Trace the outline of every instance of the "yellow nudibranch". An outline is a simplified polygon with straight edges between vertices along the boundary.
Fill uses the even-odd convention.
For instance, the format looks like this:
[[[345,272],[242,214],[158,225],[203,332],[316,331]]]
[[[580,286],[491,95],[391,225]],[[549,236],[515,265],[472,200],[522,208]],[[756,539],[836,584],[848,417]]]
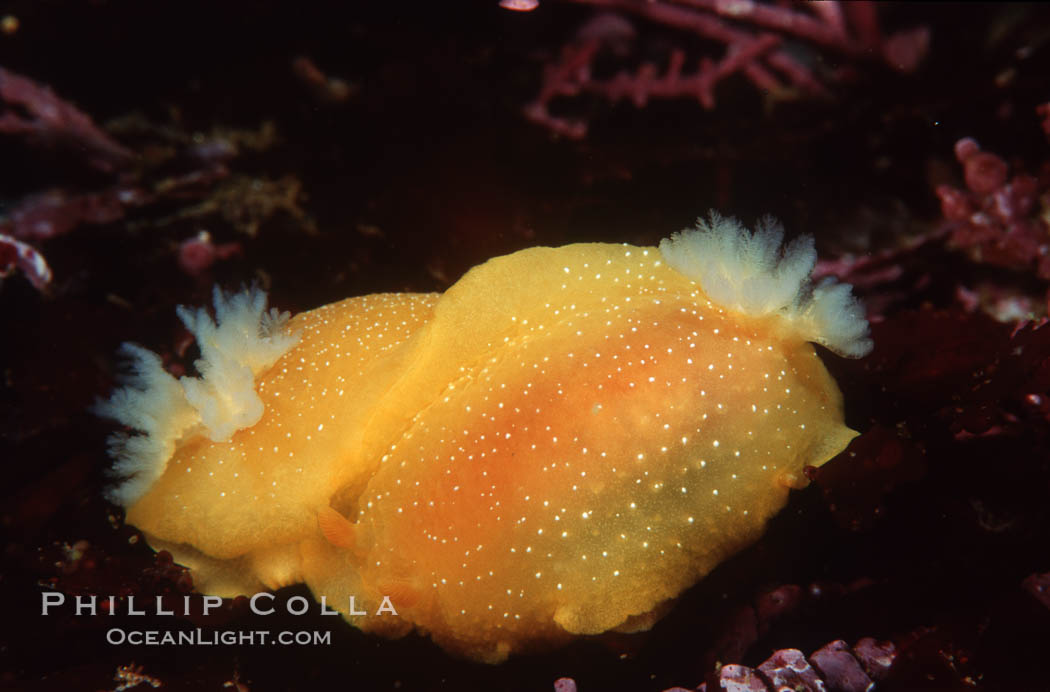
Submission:
[[[752,234],[734,220],[714,216],[652,248],[592,243],[523,250],[476,266],[443,294],[380,294],[348,299],[294,316],[267,310],[263,292],[215,293],[215,321],[205,309],[177,311],[200,345],[199,377],[173,378],[149,350],[125,344],[132,365],[124,386],[96,409],[134,430],[110,441],[120,483],[109,493],[155,549],[166,549],[191,571],[200,592],[228,597],[303,582],[362,630],[397,636],[417,628],[450,652],[495,663],[511,653],[559,643],[577,635],[646,629],[676,596],[763,532],[766,521],[786,503],[789,488],[804,486],[803,467],[820,465],[844,449],[855,433],[843,423],[842,396],[810,342],[852,358],[871,351],[867,322],[848,285],[809,282],[816,255],[809,236],[782,247],[782,229],[769,219]],[[386,596],[398,614],[380,607]]]

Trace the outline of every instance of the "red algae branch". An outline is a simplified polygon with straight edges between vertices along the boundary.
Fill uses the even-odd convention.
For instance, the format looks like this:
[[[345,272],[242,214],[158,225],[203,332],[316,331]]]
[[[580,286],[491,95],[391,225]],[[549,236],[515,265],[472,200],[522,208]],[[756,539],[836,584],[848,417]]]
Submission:
[[[789,41],[802,42],[814,50],[832,52],[851,60],[880,62],[901,73],[914,72],[928,51],[929,29],[920,26],[885,36],[880,27],[876,5],[870,2],[842,3],[838,2],[774,4],[742,0],[676,0],[649,2],[633,0],[569,0],[602,10],[579,29],[575,37],[561,48],[561,58],[546,64],[538,97],[525,107],[525,117],[555,133],[576,140],[586,136],[588,127],[586,120],[551,113],[554,100],[590,92],[614,104],[625,98],[641,109],[652,99],[695,98],[707,111],[716,107],[715,88],[732,74],[742,74],[757,90],[783,96],[790,92],[812,96],[826,96],[826,81],[836,81],[841,75],[821,76],[785,44]],[[595,62],[607,55],[624,56],[632,53],[637,31],[628,17],[635,17],[650,26],[666,28],[678,34],[662,69],[656,62],[643,61],[635,69],[624,69],[607,78],[599,77]],[[686,68],[691,59],[686,49],[691,37],[725,46],[721,56],[700,55],[693,70]]]

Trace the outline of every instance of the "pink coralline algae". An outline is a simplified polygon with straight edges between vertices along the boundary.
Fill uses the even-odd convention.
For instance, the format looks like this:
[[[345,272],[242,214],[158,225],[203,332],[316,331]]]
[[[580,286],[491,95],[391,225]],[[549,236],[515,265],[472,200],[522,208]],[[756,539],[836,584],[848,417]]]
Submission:
[[[6,214],[0,216],[0,277],[7,277],[18,267],[37,290],[42,290],[51,282],[52,273],[40,251],[31,244],[69,232],[83,223],[108,223],[123,217],[126,207],[143,203],[145,194],[131,185],[116,185],[100,192],[73,193],[58,187],[28,195],[13,204]],[[136,155],[96,125],[91,117],[60,97],[49,87],[0,67],[0,133],[20,137],[37,146],[65,151],[99,173],[112,174],[128,169],[136,160]]]
[[[157,126],[135,115],[121,119],[109,129],[145,142],[133,151],[95,124],[93,119],[43,84],[0,67],[0,133],[21,138],[31,145],[61,152],[63,162],[91,168],[96,183],[73,188],[56,183],[9,202],[0,217],[0,279],[20,270],[37,289],[43,289],[53,279],[39,245],[85,225],[104,225],[128,219],[128,226],[192,224],[205,217],[218,215],[234,230],[253,237],[262,222],[279,212],[288,213],[305,232],[316,232],[312,220],[298,205],[301,183],[291,175],[275,181],[258,176],[235,175],[227,165],[243,150],[264,151],[276,137],[272,123],[265,123],[256,131],[218,131],[209,135],[189,134],[173,126]],[[239,242],[213,243],[210,234],[195,228],[195,236],[179,244],[175,262],[184,273],[204,281],[206,270],[216,262],[243,253]],[[175,203],[175,214],[158,218],[156,213],[163,203]],[[340,84],[349,96],[350,86],[331,79],[329,98],[336,98]],[[154,215],[144,213],[152,205]]]
[[[40,146],[75,151],[91,168],[108,173],[129,165],[135,156],[97,126],[89,116],[59,97],[48,87],[0,67],[0,134],[20,136]],[[22,199],[6,216],[0,216],[0,279],[19,269],[36,289],[42,290],[52,281],[52,273],[41,252],[29,243],[66,232],[85,220],[110,220],[114,215],[113,204],[90,195],[70,195],[60,190],[51,190]]]
[[[919,235],[902,240],[887,249],[863,255],[848,255],[819,262],[813,273],[817,279],[828,275],[851,284],[865,303],[870,321],[878,323],[902,309],[924,304],[943,305],[945,300],[969,313],[981,312],[1007,325],[1047,316],[1050,302],[1050,214],[1050,158],[1044,156],[1041,163],[1026,170],[999,155],[982,149],[974,139],[966,136],[955,144],[954,153],[961,166],[962,185],[941,184],[934,189],[944,219]],[[1043,131],[1050,139],[1050,102],[1036,107]]]
[[[806,611],[822,607],[831,607],[845,599],[864,600],[876,583],[869,579],[860,579],[850,584],[819,582],[804,586],[785,584],[758,594],[752,602],[738,607],[726,617],[720,628],[721,636],[703,656],[703,668],[707,673],[707,689],[776,690],[789,689],[854,691],[869,689],[873,682],[885,678],[893,662],[896,650],[893,643],[864,638],[851,648],[842,640],[834,640],[805,657],[799,649],[783,649],[776,651],[764,662],[755,668],[737,664],[758,641]]]
[[[826,51],[852,61],[876,60],[899,72],[913,72],[925,56],[929,42],[929,30],[920,27],[885,36],[880,27],[874,2],[771,3],[743,0],[569,0],[607,11],[588,21],[561,50],[560,58],[546,65],[539,94],[525,109],[525,117],[557,134],[577,140],[587,134],[587,121],[550,112],[553,100],[590,93],[615,103],[625,98],[641,109],[650,99],[695,98],[706,109],[715,108],[715,88],[722,80],[739,73],[762,92],[783,96],[789,93],[826,95],[825,83],[841,79],[847,71],[821,76],[785,45],[789,41],[803,44],[816,51]],[[609,57],[629,60],[638,31],[628,17],[725,47],[721,56],[690,57],[683,47],[689,41],[681,41],[671,48],[664,65],[646,61],[608,77],[599,76],[596,62]]]
[[[141,191],[128,187],[93,193],[76,194],[57,188],[30,195],[19,201],[4,219],[0,219],[0,230],[6,229],[13,235],[26,241],[39,241],[66,234],[84,223],[103,224],[115,221],[123,217],[128,206],[141,204],[145,198]]]
[[[84,153],[90,165],[102,171],[108,172],[125,166],[135,157],[131,151],[117,142],[97,126],[90,117],[71,104],[58,97],[49,87],[39,84],[28,78],[0,67],[0,105],[7,104],[7,108],[0,112],[0,133],[30,137],[50,146],[74,148]]]
[[[539,6],[538,0],[502,0],[498,5],[502,8],[514,11],[525,12],[531,11],[535,9]]]
[[[1002,157],[982,149],[973,138],[963,138],[955,144],[955,155],[963,167],[965,190],[943,184],[936,189],[943,215],[950,225],[951,244],[968,251],[976,260],[1017,270],[1033,270],[1040,279],[1050,279],[1050,161],[1045,161],[1035,175],[1019,172],[1011,173],[1011,167]],[[1042,125],[1050,138],[1050,104],[1044,104],[1037,110],[1044,118]]]
[[[0,233],[0,279],[10,276],[16,269],[21,271],[35,288],[42,290],[50,283],[52,276],[51,270],[43,256],[31,246],[8,235]]]
[[[868,692],[875,689],[876,682],[885,679],[897,654],[893,643],[864,638],[851,648],[842,640],[832,641],[807,656],[799,649],[779,649],[756,668],[735,664],[720,665],[709,680],[694,689],[703,692],[710,690],[721,690],[725,692],[778,692],[790,690],[794,692]],[[561,678],[554,682],[554,692],[577,692],[577,683],[571,678]],[[690,692],[690,688],[672,687],[663,692]]]
[[[211,234],[206,231],[202,231],[195,236],[185,240],[179,245],[178,254],[178,263],[180,267],[187,275],[195,277],[204,277],[209,269],[216,261],[230,258],[243,252],[243,246],[237,242],[215,244],[212,239]]]
[[[572,678],[563,677],[554,682],[554,688],[555,692],[577,692],[577,686],[575,682]]]
[[[703,692],[710,690],[735,690],[739,692],[769,692],[787,690],[802,692],[867,692],[874,689],[877,682],[886,678],[896,655],[896,649],[892,643],[864,637],[851,648],[842,640],[832,641],[807,656],[799,649],[782,649],[775,652],[755,669],[739,664],[722,665],[714,674],[715,680],[706,682],[697,689]]]

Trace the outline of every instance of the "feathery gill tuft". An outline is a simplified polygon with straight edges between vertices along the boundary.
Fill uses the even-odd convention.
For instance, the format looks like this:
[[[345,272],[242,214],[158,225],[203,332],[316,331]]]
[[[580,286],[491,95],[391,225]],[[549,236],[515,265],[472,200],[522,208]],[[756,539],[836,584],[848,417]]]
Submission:
[[[801,236],[782,247],[783,227],[772,217],[765,217],[752,233],[736,220],[711,212],[709,221],[699,219],[696,228],[682,231],[660,242],[659,249],[670,266],[698,283],[712,301],[728,309],[754,316],[780,314],[802,338],[822,345],[843,356],[858,358],[867,355],[872,348],[868,325],[861,305],[851,293],[851,286],[827,279],[814,286],[809,278],[817,259],[812,236]]]
[[[253,425],[263,416],[264,406],[255,389],[255,378],[298,342],[299,336],[282,333],[290,314],[266,309],[267,295],[256,287],[229,296],[216,286],[213,296],[215,320],[205,308],[191,309],[179,305],[176,312],[199,345],[202,357],[194,363],[201,376],[176,378],[166,371],[159,356],[143,347],[126,342],[119,351],[126,358],[127,370],[122,379],[124,386],[114,391],[109,399],[95,404],[94,413],[120,422],[140,434],[115,433],[109,440],[109,451],[115,462],[111,473],[125,480],[108,492],[110,500],[127,507],[137,501],[162,474],[179,443],[200,434],[216,442],[227,441],[236,431]]]

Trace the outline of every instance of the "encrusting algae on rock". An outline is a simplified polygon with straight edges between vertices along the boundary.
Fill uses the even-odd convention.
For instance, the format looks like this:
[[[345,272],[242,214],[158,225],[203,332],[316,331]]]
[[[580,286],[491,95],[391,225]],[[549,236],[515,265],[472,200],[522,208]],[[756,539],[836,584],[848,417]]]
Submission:
[[[154,548],[170,550],[204,593],[231,596],[302,582],[345,614],[352,595],[360,611],[350,621],[361,629],[396,636],[418,627],[444,648],[475,659],[498,663],[512,652],[556,644],[577,635],[648,628],[674,597],[763,533],[765,522],[786,503],[789,488],[805,486],[803,467],[820,465],[844,449],[855,433],[843,424],[842,397],[810,341],[852,358],[871,351],[867,322],[847,285],[809,283],[816,256],[808,236],[781,247],[782,230],[769,220],[752,235],[734,220],[714,216],[652,248],[596,243],[524,250],[480,264],[443,294],[381,294],[348,299],[291,317],[265,311],[265,296],[256,290],[228,297],[216,290],[216,323],[203,310],[178,312],[200,343],[199,377],[172,378],[152,352],[125,345],[133,366],[127,384],[98,409],[140,433],[116,436],[111,446],[122,483],[110,492]],[[381,612],[384,596],[398,615]]]

